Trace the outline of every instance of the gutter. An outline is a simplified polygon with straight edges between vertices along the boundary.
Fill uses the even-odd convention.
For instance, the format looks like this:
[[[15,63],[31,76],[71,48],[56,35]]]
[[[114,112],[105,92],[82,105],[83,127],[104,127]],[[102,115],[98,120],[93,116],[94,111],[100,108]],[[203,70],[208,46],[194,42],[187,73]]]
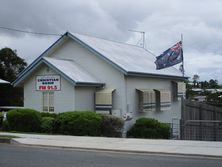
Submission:
[[[177,76],[168,75],[158,74],[146,73],[132,72],[128,71],[126,76],[131,76],[144,77],[155,78],[168,79],[172,79],[176,80],[175,79],[183,81],[187,80],[189,77]]]

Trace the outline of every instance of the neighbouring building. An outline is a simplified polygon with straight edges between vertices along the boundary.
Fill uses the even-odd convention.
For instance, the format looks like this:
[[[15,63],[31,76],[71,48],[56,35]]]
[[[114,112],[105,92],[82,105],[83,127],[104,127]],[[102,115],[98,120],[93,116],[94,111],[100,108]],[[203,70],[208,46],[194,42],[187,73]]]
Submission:
[[[0,79],[0,84],[11,84],[9,82],[4,80]]]
[[[137,46],[106,40],[89,36],[77,34],[72,34],[67,32],[60,38],[32,63],[24,70],[14,82],[14,86],[19,86],[24,87],[24,107],[31,108],[42,111],[47,112],[81,111],[89,110],[101,113],[110,114],[126,119],[126,129],[134,123],[137,118],[143,116],[157,119],[162,122],[171,123],[173,119],[179,120],[181,117],[181,100],[185,95],[185,87],[184,80],[188,78],[182,76],[181,72],[175,68],[171,67],[161,70],[156,70],[155,62],[155,57],[148,51],[143,48]]]

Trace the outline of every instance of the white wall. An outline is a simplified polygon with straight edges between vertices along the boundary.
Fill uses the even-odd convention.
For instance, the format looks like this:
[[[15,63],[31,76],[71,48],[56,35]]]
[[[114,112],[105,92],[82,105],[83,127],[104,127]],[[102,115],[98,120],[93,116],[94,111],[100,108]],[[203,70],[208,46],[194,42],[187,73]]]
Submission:
[[[50,56],[50,57],[54,57],[64,59],[71,59],[73,60],[87,70],[91,74],[99,80],[105,83],[107,88],[113,88],[117,90],[114,92],[114,96],[113,107],[115,109],[119,109],[125,112],[126,108],[124,79],[124,75],[119,71],[117,69],[113,68],[113,66],[103,60],[93,53],[89,51],[85,48],[79,44],[70,39],[67,41]]]
[[[127,102],[129,110],[128,112],[130,112],[133,114],[133,118],[131,121],[127,121],[126,126],[126,128],[130,127],[135,121],[137,119],[140,117],[147,117],[156,119],[162,122],[168,123],[172,123],[172,119],[175,118],[180,119],[181,117],[181,101],[176,101],[178,102],[171,101],[171,108],[170,110],[162,111],[156,112],[158,111],[139,112],[138,105],[138,94],[136,90],[137,89],[156,89],[167,90],[172,92],[172,85],[171,80],[167,79],[157,79],[153,78],[137,77],[126,77],[127,97]]]
[[[36,71],[34,71],[32,75],[28,78],[24,84],[24,107],[28,108],[32,108],[38,110],[38,111],[42,111],[43,100],[42,93],[41,91],[36,91],[35,82],[36,82],[35,79],[36,75],[43,75],[58,74],[52,70],[44,65],[43,65]],[[75,106],[75,95],[74,86],[72,85],[62,77],[61,78],[61,91],[55,91],[54,94],[54,106],[55,112],[59,112],[68,111],[74,110]]]

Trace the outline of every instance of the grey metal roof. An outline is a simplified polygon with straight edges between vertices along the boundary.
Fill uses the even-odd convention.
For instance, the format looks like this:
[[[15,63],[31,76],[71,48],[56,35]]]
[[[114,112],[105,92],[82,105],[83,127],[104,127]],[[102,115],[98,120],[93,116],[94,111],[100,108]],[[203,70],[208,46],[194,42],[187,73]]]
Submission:
[[[71,60],[57,59],[45,57],[43,57],[43,58],[49,66],[50,65],[51,65],[59,71],[64,75],[73,81],[77,84],[101,84],[99,85],[104,84],[95,77],[83,68],[78,64]]]
[[[182,77],[182,73],[177,69],[173,67],[166,68],[161,70],[156,70],[155,60],[156,60],[155,56],[153,55],[148,51],[143,48],[136,46],[123,43],[116,42],[103,39],[90,36],[82,35],[73,33],[72,35],[80,40],[91,48],[92,48],[103,56],[122,69],[128,73],[138,73],[156,75],[160,75],[173,76]]]
[[[66,39],[71,38],[80,44],[96,54],[122,72],[126,75],[141,76],[157,77],[162,78],[170,78],[185,79],[188,77],[183,77],[181,72],[175,68],[171,67],[160,70],[156,70],[155,61],[155,57],[148,51],[140,47],[123,43],[116,42],[94,37],[66,32],[65,34],[60,37],[57,41],[44,52],[33,62],[22,72],[21,72],[19,76],[12,84],[16,86],[23,82],[27,75],[29,75],[32,70],[38,63],[44,59],[45,63],[51,63],[55,67],[62,71],[69,76],[68,78],[76,79],[79,83],[83,82],[88,83],[101,83],[91,75],[78,65],[73,62],[72,63],[64,60],[59,60],[47,58],[50,53],[63,43]],[[74,70],[79,70],[81,75],[75,76],[68,69],[62,65],[64,64],[70,64],[66,66]],[[62,63],[60,62],[65,61]]]

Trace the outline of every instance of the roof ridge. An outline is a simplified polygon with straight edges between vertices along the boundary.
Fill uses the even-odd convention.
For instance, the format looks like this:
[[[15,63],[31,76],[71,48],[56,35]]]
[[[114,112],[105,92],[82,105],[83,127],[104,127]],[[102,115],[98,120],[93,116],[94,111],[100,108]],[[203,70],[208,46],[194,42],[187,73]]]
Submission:
[[[132,46],[135,47],[140,48],[146,50],[144,48],[137,45],[135,45],[127,43],[122,42],[109,39],[96,36],[87,34],[79,33],[77,33],[73,32],[75,33],[69,32],[70,34],[74,35],[75,34],[89,37],[94,38],[95,38],[107,41],[121,44],[126,45]]]

